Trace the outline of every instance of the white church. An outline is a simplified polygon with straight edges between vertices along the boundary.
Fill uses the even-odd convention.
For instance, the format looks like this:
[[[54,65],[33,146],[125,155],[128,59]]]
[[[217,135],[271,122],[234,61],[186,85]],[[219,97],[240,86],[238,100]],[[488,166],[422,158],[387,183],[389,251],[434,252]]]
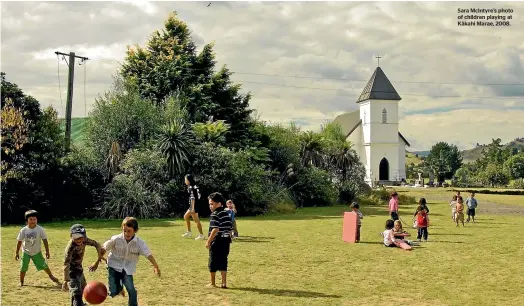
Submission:
[[[386,184],[397,183],[406,179],[405,166],[405,148],[411,146],[398,130],[398,105],[401,98],[380,67],[378,66],[356,102],[359,106],[359,110],[337,116],[333,121],[341,125],[343,132],[347,135],[345,139],[351,143],[353,148],[357,153],[366,170],[365,182],[372,187],[375,183]]]

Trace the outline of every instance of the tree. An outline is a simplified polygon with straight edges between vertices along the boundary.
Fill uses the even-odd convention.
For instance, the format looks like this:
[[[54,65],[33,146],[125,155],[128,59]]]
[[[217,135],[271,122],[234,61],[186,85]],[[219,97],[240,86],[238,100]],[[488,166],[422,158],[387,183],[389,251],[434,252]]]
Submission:
[[[186,166],[190,158],[190,148],[193,144],[194,135],[190,127],[181,118],[175,119],[162,127],[158,141],[158,149],[166,159],[169,172],[173,177],[181,176],[184,172]]]
[[[489,164],[494,164],[502,166],[507,159],[511,156],[511,148],[506,148],[501,144],[502,140],[499,138],[496,139],[492,139],[492,143],[490,143],[487,147],[482,150],[483,157],[481,159],[480,164],[485,167]]]
[[[429,154],[425,160],[423,167],[429,170],[439,173],[439,182],[444,180],[444,177],[448,179],[452,178],[456,170],[462,166],[462,158],[458,149],[455,145],[451,145],[447,143],[443,142],[439,142],[432,147]]]
[[[211,116],[216,120],[224,120],[231,127],[225,135],[227,145],[236,148],[241,148],[250,144],[252,140],[250,130],[254,124],[250,116],[252,112],[249,108],[250,94],[240,94],[241,85],[233,84],[230,78],[232,74],[225,66],[215,73],[215,56],[212,43],[205,45],[201,53],[197,54],[195,45],[191,38],[191,34],[188,27],[184,22],[177,18],[176,13],[172,13],[164,23],[164,30],[153,33],[145,48],[138,46],[128,49],[126,58],[121,70],[121,75],[125,78],[136,84],[141,97],[149,100],[158,105],[165,104],[166,98],[178,92],[185,96],[182,106],[187,110],[190,123],[207,121]]]
[[[322,137],[318,134],[311,131],[307,131],[300,135],[300,153],[302,164],[305,166],[309,166],[322,167],[325,162],[324,156],[322,151],[323,147],[323,141]]]
[[[509,182],[509,177],[507,174],[499,165],[495,164],[489,164],[484,171],[482,171],[479,175],[480,178],[484,184],[488,184],[492,187],[499,186],[506,186]]]
[[[504,163],[504,169],[506,169],[510,175],[512,179],[515,179],[524,178],[524,154],[519,154],[511,157]]]
[[[1,181],[4,182],[10,178],[15,178],[20,175],[15,166],[13,168],[13,160],[12,156],[19,152],[29,140],[28,135],[28,124],[25,119],[23,111],[19,108],[16,108],[13,104],[12,99],[8,98],[1,111],[1,146],[2,150],[1,171],[2,172]]]

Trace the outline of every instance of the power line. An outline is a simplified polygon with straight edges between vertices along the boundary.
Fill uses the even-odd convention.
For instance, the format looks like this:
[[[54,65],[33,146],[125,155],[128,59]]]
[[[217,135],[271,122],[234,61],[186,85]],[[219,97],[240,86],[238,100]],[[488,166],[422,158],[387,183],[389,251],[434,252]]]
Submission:
[[[57,54],[57,74],[59,89],[60,101],[60,105],[62,114],[64,114],[63,106],[63,102],[61,93],[60,76],[60,61],[59,54]]]
[[[268,74],[251,72],[235,71],[229,70],[230,73],[244,75],[262,76],[287,78],[306,79],[331,80],[345,81],[352,82],[367,82],[370,80],[363,80],[344,78],[339,78],[317,77],[311,76],[291,75]],[[407,81],[391,80],[391,82],[396,83],[419,84],[429,84],[452,85],[470,85],[493,86],[524,86],[524,83],[479,83],[457,82],[441,82],[419,81]],[[209,70],[204,68],[181,67],[177,67],[178,70],[192,70],[190,71]],[[100,61],[111,62],[122,64],[120,61],[105,59],[96,59],[96,58],[92,60]]]

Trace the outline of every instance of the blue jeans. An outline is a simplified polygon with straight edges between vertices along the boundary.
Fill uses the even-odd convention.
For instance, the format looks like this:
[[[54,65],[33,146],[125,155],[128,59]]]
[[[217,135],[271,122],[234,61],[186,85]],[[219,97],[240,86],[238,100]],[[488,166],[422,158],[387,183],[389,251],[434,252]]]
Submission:
[[[108,267],[108,274],[109,294],[112,298],[117,295],[123,290],[123,287],[125,287],[129,298],[128,302],[128,306],[138,306],[137,292],[134,286],[133,277],[132,275],[127,275],[124,270],[121,273],[112,268]]]

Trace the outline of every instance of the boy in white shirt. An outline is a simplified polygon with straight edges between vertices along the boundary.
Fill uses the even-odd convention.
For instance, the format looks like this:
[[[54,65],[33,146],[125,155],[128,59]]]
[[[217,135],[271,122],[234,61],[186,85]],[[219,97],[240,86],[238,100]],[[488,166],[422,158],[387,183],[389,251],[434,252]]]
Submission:
[[[37,211],[34,210],[30,210],[25,213],[26,226],[21,229],[17,237],[17,241],[15,260],[19,260],[20,258],[19,252],[22,245],[23,247],[23,252],[20,271],[20,286],[23,286],[26,273],[29,267],[29,263],[32,259],[37,271],[44,270],[48,275],[50,279],[58,285],[61,285],[60,281],[52,274],[41,252],[41,241],[43,241],[46,252],[46,258],[50,259],[50,253],[46,234],[43,228],[37,224]]]
[[[106,241],[103,246],[105,250],[109,253],[107,261],[108,269],[109,296],[113,297],[119,294],[124,295],[123,287],[125,287],[129,295],[128,306],[138,306],[137,292],[134,286],[133,276],[136,271],[136,267],[140,255],[145,256],[152,264],[156,275],[160,276],[160,270],[152,254],[144,241],[135,235],[138,230],[138,223],[136,219],[132,217],[126,217],[122,223],[122,233],[118,235],[112,236],[110,240]]]

